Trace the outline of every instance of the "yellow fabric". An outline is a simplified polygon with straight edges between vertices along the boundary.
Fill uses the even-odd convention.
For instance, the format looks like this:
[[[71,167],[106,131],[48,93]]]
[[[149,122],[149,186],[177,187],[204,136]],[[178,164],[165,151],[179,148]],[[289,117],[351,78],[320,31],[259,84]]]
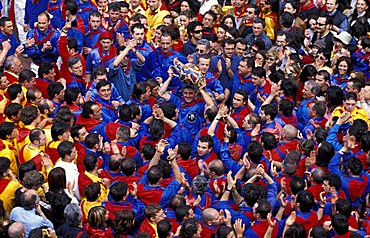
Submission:
[[[156,14],[154,15],[151,14],[151,10],[148,8],[145,12],[145,14],[144,14],[147,19],[148,30],[147,33],[147,40],[149,44],[151,42],[151,38],[156,28],[160,25],[161,25],[165,16],[170,15],[170,12],[166,10],[160,10],[161,6],[156,10]]]
[[[0,113],[3,114],[7,103],[8,101],[8,99],[3,95],[5,94],[5,90],[0,90],[0,95],[4,96],[3,97],[3,98],[0,102]]]
[[[0,199],[3,201],[3,205],[8,214],[10,214],[11,211],[14,206],[15,192],[18,188],[22,187],[22,185],[16,180],[11,180],[8,184],[7,186],[0,195]]]
[[[33,159],[35,157],[39,155],[45,154],[45,153],[42,149],[38,148],[30,147],[28,143],[27,145],[25,145],[23,152],[23,157],[25,162],[26,162]],[[43,165],[41,173],[46,177],[48,176],[48,174],[50,171],[54,166],[52,162],[53,161],[50,161],[51,165],[49,169],[46,169]]]
[[[5,146],[6,148],[0,151],[0,157],[4,157],[9,159],[10,161],[10,169],[15,176],[19,175],[18,174],[17,157],[17,152],[13,144],[14,143],[9,142],[5,140],[1,140]],[[11,149],[12,148],[14,149]]]
[[[277,26],[275,20],[269,15],[273,12],[269,12],[265,14],[262,14],[261,16],[265,21],[266,25],[264,29],[267,35],[272,41],[275,40],[275,31]]]
[[[157,225],[153,224],[149,222],[147,223],[154,229],[156,237],[156,238],[160,237],[158,235],[157,229]]]
[[[9,117],[5,117],[5,122],[11,122],[15,123],[15,127],[18,128],[24,128],[25,126],[23,122],[21,121],[20,121],[16,123],[8,118]]]
[[[100,195],[100,197],[98,199],[99,202],[106,201],[108,198],[109,189],[106,188],[101,182],[102,179],[99,177],[86,171],[85,170],[85,175],[89,177],[94,183],[99,183],[101,188]]]
[[[351,116],[350,120],[355,121],[353,120],[360,119],[361,119],[367,122],[368,124],[369,120],[368,115],[365,110],[361,109],[362,108],[355,107],[355,109],[351,112]],[[344,106],[339,106],[333,111],[332,116],[335,117],[335,116],[340,117],[340,116],[345,110]]]
[[[30,144],[29,136],[27,136],[24,140],[20,142],[16,141],[16,148],[18,152],[19,152],[22,147],[27,144]],[[37,127],[35,127],[31,125],[24,125],[23,129],[24,128],[28,128],[26,129],[32,130],[36,128]]]
[[[88,201],[85,199],[83,199],[83,203],[82,208],[83,215],[86,219],[88,218],[88,214],[91,208],[98,206],[102,206],[102,203],[100,202],[96,202],[98,201],[92,202]]]

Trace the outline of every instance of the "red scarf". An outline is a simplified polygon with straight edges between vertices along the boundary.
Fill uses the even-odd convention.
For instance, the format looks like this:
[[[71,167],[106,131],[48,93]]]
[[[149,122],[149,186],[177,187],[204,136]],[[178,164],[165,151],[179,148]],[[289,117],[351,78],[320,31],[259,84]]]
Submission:
[[[236,161],[238,161],[241,157],[242,153],[242,149],[241,145],[237,144],[234,145],[230,144],[228,146],[231,158]]]
[[[45,43],[50,40],[54,33],[54,29],[50,26],[49,28],[50,30],[46,37],[42,40],[40,42],[36,33],[36,29],[35,28],[34,33],[33,35],[35,40],[35,44],[38,45]]]
[[[57,4],[53,6],[52,7],[50,1],[48,4],[48,9],[47,9],[49,12],[50,14],[50,11],[59,10],[61,7]]]
[[[107,61],[117,56],[116,51],[117,51],[115,46],[112,45],[110,49],[108,54],[104,56],[103,54],[103,50],[101,45],[99,42],[98,51],[98,52],[100,56],[103,67],[106,60]]]
[[[234,16],[240,18],[244,16],[245,16],[246,11],[248,7],[248,5],[244,5],[241,11],[242,12],[238,12],[235,6],[234,9]]]
[[[314,3],[311,1],[308,5],[304,6],[301,4],[300,7],[300,12],[303,11],[307,11],[311,9],[316,7]]]
[[[203,98],[199,98],[199,99],[194,100],[188,103],[186,103],[184,99],[182,99],[182,103],[181,104],[182,110],[186,108],[186,107],[190,107],[196,104],[204,101],[204,100]]]

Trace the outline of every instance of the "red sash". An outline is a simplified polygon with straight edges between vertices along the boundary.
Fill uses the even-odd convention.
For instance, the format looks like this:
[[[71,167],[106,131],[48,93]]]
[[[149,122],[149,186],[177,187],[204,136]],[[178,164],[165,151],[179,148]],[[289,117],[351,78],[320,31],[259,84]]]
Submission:
[[[4,179],[0,179],[0,193],[1,195],[3,191],[4,191],[11,180],[10,179],[2,178]]]
[[[264,237],[265,234],[269,226],[268,221],[266,220],[262,221],[261,221],[257,223],[256,223],[251,227],[253,231],[257,234],[258,237]],[[273,229],[271,237],[277,237],[278,227],[278,222]],[[274,221],[276,219],[274,218],[270,218]]]
[[[358,198],[364,193],[366,186],[368,183],[368,178],[364,175],[361,176],[361,177],[363,180],[364,181],[352,180],[351,181],[350,180],[348,188],[349,186],[350,197],[352,201],[356,200]]]
[[[32,158],[32,159],[35,163],[38,171],[42,171],[42,157],[39,153],[38,155]],[[28,145],[24,145],[21,149],[18,156],[18,160],[20,164],[22,164],[26,162],[24,156],[24,148]]]
[[[139,199],[145,204],[155,203],[159,204],[160,201],[162,197],[163,192],[164,191],[160,189],[156,189],[144,190],[144,184],[139,184],[138,186],[138,190],[137,194]]]
[[[37,45],[41,45],[41,44],[45,43],[50,40],[54,33],[54,29],[50,26],[49,28],[50,30],[46,37],[44,39],[40,40],[39,41],[37,34],[36,35],[36,30],[35,28],[34,33],[33,35],[35,40],[35,44]]]
[[[117,213],[123,210],[132,210],[132,204],[128,203],[126,204],[128,205],[113,204],[112,202],[108,202],[104,204],[104,207],[109,211],[108,214],[109,219],[113,222],[114,222],[116,214]]]
[[[198,174],[199,172],[198,163],[191,159],[187,160],[177,160],[178,165],[185,169],[189,176],[193,178],[195,178]]]
[[[210,195],[207,192],[205,193],[204,194],[206,198],[205,204],[204,206],[200,206],[200,204],[197,205],[197,207],[199,207],[202,211],[207,208],[210,208],[212,204],[212,200]],[[194,207],[194,203],[196,199],[192,194],[193,193],[189,193],[187,196],[187,200],[190,206],[193,207]]]
[[[122,126],[125,126],[119,123],[113,122],[109,122],[106,127],[106,134],[110,141],[115,140],[116,138],[116,133],[118,129]]]
[[[53,163],[54,165],[57,162],[60,157],[58,152],[57,148],[50,148],[50,144],[54,141],[52,141],[46,146],[45,152],[49,155],[51,160]]]
[[[29,134],[31,130],[27,128],[21,128],[18,133],[17,140],[18,144],[20,142],[23,142]]]

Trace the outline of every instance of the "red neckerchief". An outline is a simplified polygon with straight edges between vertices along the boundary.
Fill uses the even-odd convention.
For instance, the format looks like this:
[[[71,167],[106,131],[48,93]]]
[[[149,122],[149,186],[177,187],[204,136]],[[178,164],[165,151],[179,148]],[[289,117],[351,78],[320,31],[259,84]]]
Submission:
[[[287,29],[287,32],[289,32],[293,31],[296,27],[294,26],[290,27],[292,28]]]
[[[32,0],[33,5],[34,4],[38,4],[40,2],[37,0]]]
[[[116,47],[115,47],[112,45],[107,55],[103,55],[102,47],[99,43],[98,50],[98,52],[101,59],[102,64],[104,67],[104,62],[109,60],[115,57],[116,57]]]
[[[35,28],[34,33],[33,35],[35,40],[35,44],[38,45],[45,43],[50,40],[54,33],[54,29],[50,26],[49,28],[50,30],[46,37],[42,40],[40,42],[36,33],[37,30]]]
[[[250,27],[248,26],[252,26],[253,22],[254,19],[249,19],[251,20],[245,20],[244,24],[246,25],[244,26]]]
[[[109,17],[107,21],[108,23],[108,28],[107,30],[113,33],[114,31],[115,33],[115,30],[117,22],[115,24],[114,23],[112,27],[112,25],[109,19]],[[123,26],[123,23],[119,18],[118,22],[119,20],[119,27],[116,29],[118,29]]]
[[[234,8],[234,16],[240,18],[244,16],[246,12],[248,5],[244,5],[241,11],[242,12],[238,12],[236,8]]]
[[[183,98],[182,97],[182,101],[181,105],[182,109],[187,108],[185,107],[190,107],[196,104],[205,101],[201,98],[197,99],[192,101],[188,103],[187,104]]]
[[[163,56],[163,58],[169,57],[170,56],[174,54],[175,53],[171,51],[167,53],[164,53],[162,49],[162,48],[160,48],[160,52]]]
[[[239,73],[237,75],[240,80],[240,83],[245,84],[243,83],[252,82],[250,79],[244,79],[242,75]]]
[[[360,59],[368,61],[370,60],[370,53],[364,54],[361,50],[357,50],[357,55]]]
[[[197,205],[197,207],[199,207],[202,211],[207,208],[211,207],[212,203],[212,200],[209,194],[208,193],[204,193],[205,197],[206,197],[205,201],[205,205],[204,206],[200,206],[200,204]],[[187,199],[189,203],[190,207],[194,207],[195,200],[196,200],[192,193],[188,193],[187,198]]]
[[[50,13],[50,11],[59,10],[61,7],[56,3],[58,2],[54,3],[56,5],[52,6],[51,5],[50,1],[48,4],[48,9],[47,9]]]
[[[122,64],[120,64],[120,66],[127,76],[130,70],[131,64],[130,65],[130,60],[128,60],[128,65],[127,63],[126,70]]]
[[[309,10],[316,7],[314,3],[313,2],[312,0],[308,5],[304,6],[301,4],[300,7],[300,12]]]
[[[88,32],[86,34],[88,35],[90,39],[92,39],[92,35],[98,34],[102,33],[102,30],[98,29],[95,31],[91,30],[90,24],[88,27]]]

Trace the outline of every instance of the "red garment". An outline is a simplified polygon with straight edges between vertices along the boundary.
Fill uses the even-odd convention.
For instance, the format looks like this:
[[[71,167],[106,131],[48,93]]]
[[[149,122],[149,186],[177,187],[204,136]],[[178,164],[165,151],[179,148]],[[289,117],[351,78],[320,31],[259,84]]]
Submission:
[[[36,82],[35,87],[40,90],[42,94],[45,99],[49,99],[49,94],[48,96],[47,88],[50,83],[45,80],[38,78],[36,78]]]
[[[148,171],[149,164],[145,164],[147,165],[142,166],[137,170],[138,174],[140,177],[144,174],[147,169]]]
[[[43,168],[42,161],[42,157],[39,153],[38,155],[32,158],[32,162],[33,160],[36,165],[37,169],[37,171],[42,171],[42,166]],[[24,156],[24,149],[26,145],[24,145],[21,149],[18,155],[18,160],[20,165],[26,162]]]
[[[59,160],[60,156],[58,152],[57,148],[51,148],[49,147],[50,145],[53,141],[52,141],[46,146],[45,153],[49,155],[51,160],[53,163],[54,164]]]
[[[262,220],[264,221],[259,221],[255,223],[252,227],[252,230],[256,233],[258,237],[264,237],[265,234],[269,226],[269,224],[267,220]],[[278,221],[273,229],[271,237],[277,237],[278,227]],[[273,217],[272,220],[275,220]]]
[[[93,179],[92,181],[84,172],[82,173],[80,173],[78,177],[78,186],[79,192],[81,197],[84,197],[84,190],[88,185],[93,183]]]
[[[352,179],[349,183],[348,189],[349,187],[350,197],[352,201],[353,201],[359,198],[365,191],[365,189],[368,183],[368,178],[364,175],[361,176],[361,177],[363,181],[353,180]]]
[[[207,208],[210,208],[212,205],[212,199],[209,193],[205,192],[204,194],[206,198],[205,204],[204,206],[200,206],[200,204],[199,204],[196,206],[202,210],[202,211]],[[197,198],[198,197],[194,197],[192,193],[189,193],[186,197],[187,201],[191,207],[194,207],[194,203]]]
[[[139,230],[139,234],[140,232],[144,232],[148,233],[151,237],[155,238],[156,236],[156,232],[153,227],[149,224],[149,220],[147,219],[145,219],[141,225]]]
[[[318,222],[318,218],[316,212],[312,211],[310,211],[310,214],[307,220],[299,216],[296,217],[296,221],[295,222],[304,226],[306,230],[306,231],[307,236],[312,227],[316,225]]]
[[[215,134],[220,141],[221,142],[223,142],[224,134],[224,128],[226,125],[224,122],[220,121],[219,122],[216,128],[215,133]],[[199,133],[199,137],[201,137],[208,134],[208,129],[207,127],[203,127],[200,131]]]
[[[115,219],[117,213],[123,210],[132,210],[132,204],[128,203],[125,205],[112,201],[110,201],[106,203],[105,202],[104,207],[107,209],[108,213],[109,221],[110,219],[113,223]]]
[[[27,128],[23,127],[25,128],[21,128],[18,132],[17,140],[18,144],[19,142],[23,142],[27,137],[28,136],[29,136],[31,130]]]
[[[4,179],[0,179],[0,194],[4,191],[11,180],[10,179],[2,178]]]
[[[207,225],[203,222],[200,223],[200,224],[202,228],[202,230],[200,236],[200,237],[205,238],[210,238],[215,236],[213,235],[217,232],[217,228],[219,227],[212,227]]]
[[[89,238],[114,238],[113,234],[112,233],[114,232],[109,231],[110,229],[95,228],[89,225],[91,224],[87,223],[84,228],[87,233]]]
[[[248,106],[244,106],[242,110],[240,112],[236,113],[232,110],[230,115],[237,123],[240,129],[241,127],[242,129],[243,121],[247,115],[249,115],[251,112],[250,108]]]
[[[159,204],[162,197],[163,191],[164,190],[158,189],[154,189],[144,190],[144,184],[139,184],[138,186],[138,190],[137,195],[140,200],[145,204],[155,203]]]
[[[320,193],[323,192],[322,184],[314,184],[316,185],[311,185],[311,186],[307,188],[307,191],[311,192],[313,194],[314,198],[316,201],[320,201]]]
[[[223,193],[226,187],[227,179],[225,178],[220,178],[218,179],[211,179],[208,185],[210,189],[211,189],[214,194],[216,194],[216,191],[214,185],[215,181],[218,181],[216,182],[220,190],[221,194]]]
[[[78,153],[77,154],[77,159],[76,163],[79,173],[84,173],[85,169],[84,163],[84,159],[86,155],[86,149],[81,143],[77,142],[75,142],[74,145]]]
[[[109,122],[106,127],[106,134],[110,141],[112,141],[116,139],[116,133],[118,129],[122,126],[125,126],[119,123],[113,122]]]
[[[282,162],[282,159],[280,155],[276,150],[277,149],[274,149],[270,150],[265,150],[264,149],[263,154],[269,161],[274,160],[272,161]]]
[[[9,82],[9,84],[13,84],[18,83],[19,79],[12,74],[6,71],[4,71],[4,74],[7,78]]]
[[[85,126],[83,127],[85,127],[87,131],[91,131],[94,127],[102,123],[100,122],[102,121],[92,118],[84,118],[80,115],[78,115],[76,122],[76,124],[81,124]]]
[[[174,41],[173,46],[173,50],[177,52],[183,53],[184,49],[184,45],[182,40],[177,40],[179,41]]]
[[[177,160],[177,164],[181,167],[185,169],[187,173],[191,178],[195,178],[198,175],[199,171],[198,165],[197,162],[192,159],[187,159],[189,160]]]
[[[141,178],[141,177],[136,176],[132,175],[130,176],[118,176],[115,178],[117,181],[121,181],[127,183],[128,185],[128,190],[132,190],[135,188],[131,185],[135,182],[137,185],[138,183]],[[113,181],[112,179],[111,181]]]

